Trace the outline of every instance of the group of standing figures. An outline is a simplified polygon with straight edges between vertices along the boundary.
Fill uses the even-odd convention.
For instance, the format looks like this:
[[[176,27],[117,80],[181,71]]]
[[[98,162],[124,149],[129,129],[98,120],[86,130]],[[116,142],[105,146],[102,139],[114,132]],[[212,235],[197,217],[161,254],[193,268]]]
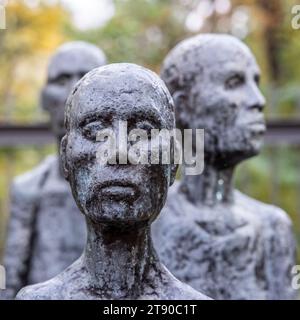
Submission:
[[[253,54],[245,44],[232,36],[220,34],[203,34],[182,41],[168,55],[162,64],[161,78],[148,69],[129,63],[107,64],[105,54],[98,48],[85,42],[72,42],[59,47],[49,64],[47,81],[41,95],[41,105],[50,115],[52,130],[56,137],[60,156],[50,156],[33,170],[15,179],[11,191],[11,214],[8,228],[4,264],[7,274],[7,289],[1,292],[3,299],[159,299],[294,299],[297,293],[292,287],[291,271],[295,261],[295,245],[291,222],[287,214],[279,208],[259,202],[234,189],[233,181],[235,168],[240,162],[258,154],[261,148],[265,130],[264,111],[265,100],[259,89],[260,71]],[[204,129],[204,172],[199,175],[183,175],[180,180],[175,180],[178,165],[173,162],[166,164],[117,164],[98,165],[96,153],[100,143],[96,138],[98,131],[104,128],[119,134],[118,121],[127,121],[131,128],[171,129]]]

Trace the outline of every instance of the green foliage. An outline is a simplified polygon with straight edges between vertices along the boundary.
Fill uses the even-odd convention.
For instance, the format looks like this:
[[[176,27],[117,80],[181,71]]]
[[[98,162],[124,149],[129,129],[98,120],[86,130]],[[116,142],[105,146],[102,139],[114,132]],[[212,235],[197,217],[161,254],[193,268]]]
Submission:
[[[98,45],[107,53],[110,62],[130,62],[144,65],[158,71],[163,58],[172,47],[179,41],[185,37],[188,33],[183,26],[186,8],[172,0],[156,1],[128,1],[116,0],[116,14],[104,27],[98,30],[90,30],[86,32],[81,32],[69,29],[68,36],[92,42]]]
[[[30,8],[23,1],[15,0],[10,0],[6,9],[7,15],[7,30],[0,30],[0,66],[1,70],[0,89],[0,121],[31,122],[38,118],[36,110],[37,90],[40,87],[43,80],[46,66],[46,61],[49,55],[65,38],[62,32],[63,25],[67,18],[66,14],[59,5],[54,6],[50,6],[43,3],[36,8]]]

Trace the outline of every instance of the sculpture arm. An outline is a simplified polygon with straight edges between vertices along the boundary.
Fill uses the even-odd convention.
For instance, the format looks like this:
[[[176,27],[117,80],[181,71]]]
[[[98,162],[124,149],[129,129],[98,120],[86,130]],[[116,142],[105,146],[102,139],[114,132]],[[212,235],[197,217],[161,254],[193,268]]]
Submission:
[[[297,292],[292,287],[292,268],[296,263],[296,245],[292,228],[292,224],[287,214],[280,209],[276,208],[275,207],[276,215],[270,219],[269,234],[267,243],[266,258],[267,285],[268,289],[268,299],[273,300],[278,300],[295,299]]]

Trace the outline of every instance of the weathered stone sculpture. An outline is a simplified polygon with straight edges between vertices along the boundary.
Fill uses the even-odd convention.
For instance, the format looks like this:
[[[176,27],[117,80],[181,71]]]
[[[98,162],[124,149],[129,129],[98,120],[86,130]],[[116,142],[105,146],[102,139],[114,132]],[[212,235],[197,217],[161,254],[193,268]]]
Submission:
[[[208,298],[174,278],[159,261],[152,245],[150,226],[161,210],[164,204],[169,185],[175,180],[176,165],[128,164],[98,164],[97,151],[103,143],[96,139],[102,129],[112,130],[119,138],[121,133],[118,129],[118,121],[127,121],[129,130],[144,128],[172,129],[175,125],[173,103],[170,95],[162,81],[153,72],[133,64],[113,64],[93,70],[80,81],[69,98],[67,105],[66,118],[67,135],[62,140],[61,153],[65,175],[70,184],[76,202],[86,219],[88,235],[85,249],[82,257],[60,274],[47,282],[22,289],[16,299],[206,299]],[[117,159],[123,157],[123,149],[117,149]],[[142,142],[148,145],[148,138]]]
[[[265,128],[265,124],[263,112],[265,101],[258,87],[260,72],[254,57],[247,46],[232,36],[211,34],[192,37],[177,45],[165,59],[161,74],[174,99],[178,127],[182,129],[205,128],[205,168],[202,175],[186,176],[170,190],[166,206],[160,218],[153,226],[154,244],[163,262],[176,277],[215,299],[284,299],[293,298],[295,293],[291,286],[291,267],[295,262],[294,258],[295,248],[290,219],[281,209],[256,201],[233,189],[234,169],[240,162],[259,153]]]
[[[9,224],[8,235],[4,262],[7,272],[7,290],[3,291],[6,299],[13,298],[20,289],[26,285],[41,282],[51,278],[63,270],[80,256],[84,246],[86,235],[85,222],[78,210],[72,196],[69,184],[64,179],[60,166],[60,162],[57,156],[51,156],[44,160],[42,164],[30,172],[16,178],[13,184],[12,191],[11,216]],[[105,64],[106,59],[102,51],[93,45],[82,42],[71,42],[60,47],[51,59],[48,70],[48,81],[42,93],[42,106],[50,115],[52,130],[59,144],[65,132],[64,125],[64,113],[66,100],[76,82],[85,74],[94,68]]]

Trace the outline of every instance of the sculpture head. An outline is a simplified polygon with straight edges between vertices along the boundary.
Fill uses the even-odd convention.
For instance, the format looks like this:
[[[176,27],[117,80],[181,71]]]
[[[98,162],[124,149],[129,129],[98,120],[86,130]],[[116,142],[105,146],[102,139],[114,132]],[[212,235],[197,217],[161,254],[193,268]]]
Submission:
[[[170,95],[165,85],[157,75],[150,71],[137,65],[124,63],[107,65],[96,69],[87,74],[76,86],[68,100],[66,114],[66,134],[62,140],[61,147],[61,153],[65,177],[70,183],[73,194],[79,208],[88,219],[96,223],[109,224],[147,224],[155,219],[165,203],[168,187],[175,181],[176,165],[156,164],[119,164],[99,164],[96,154],[99,147],[104,142],[96,141],[97,134],[100,130],[107,129],[112,130],[119,139],[119,121],[127,121],[129,131],[137,128],[146,130],[157,129],[173,129],[175,125],[174,106]],[[148,138],[141,143],[149,144]],[[122,155],[117,154],[117,159]]]
[[[161,74],[174,99],[176,113],[177,125],[180,129],[205,129],[205,160],[217,166],[226,167],[235,165],[241,161],[257,154],[261,149],[263,135],[265,131],[265,124],[263,112],[265,100],[259,89],[260,70],[252,53],[246,45],[233,36],[217,34],[209,34],[192,37],[180,43],[169,53],[164,62]]]
[[[106,64],[106,58],[103,52],[96,46],[85,42],[76,41],[74,42],[67,43],[59,47],[52,57],[49,64],[48,69],[47,82],[42,91],[41,100],[42,107],[50,114],[50,121],[53,132],[58,139],[61,139],[65,133],[64,122],[64,114],[66,101],[74,85],[88,72],[95,68]]]

